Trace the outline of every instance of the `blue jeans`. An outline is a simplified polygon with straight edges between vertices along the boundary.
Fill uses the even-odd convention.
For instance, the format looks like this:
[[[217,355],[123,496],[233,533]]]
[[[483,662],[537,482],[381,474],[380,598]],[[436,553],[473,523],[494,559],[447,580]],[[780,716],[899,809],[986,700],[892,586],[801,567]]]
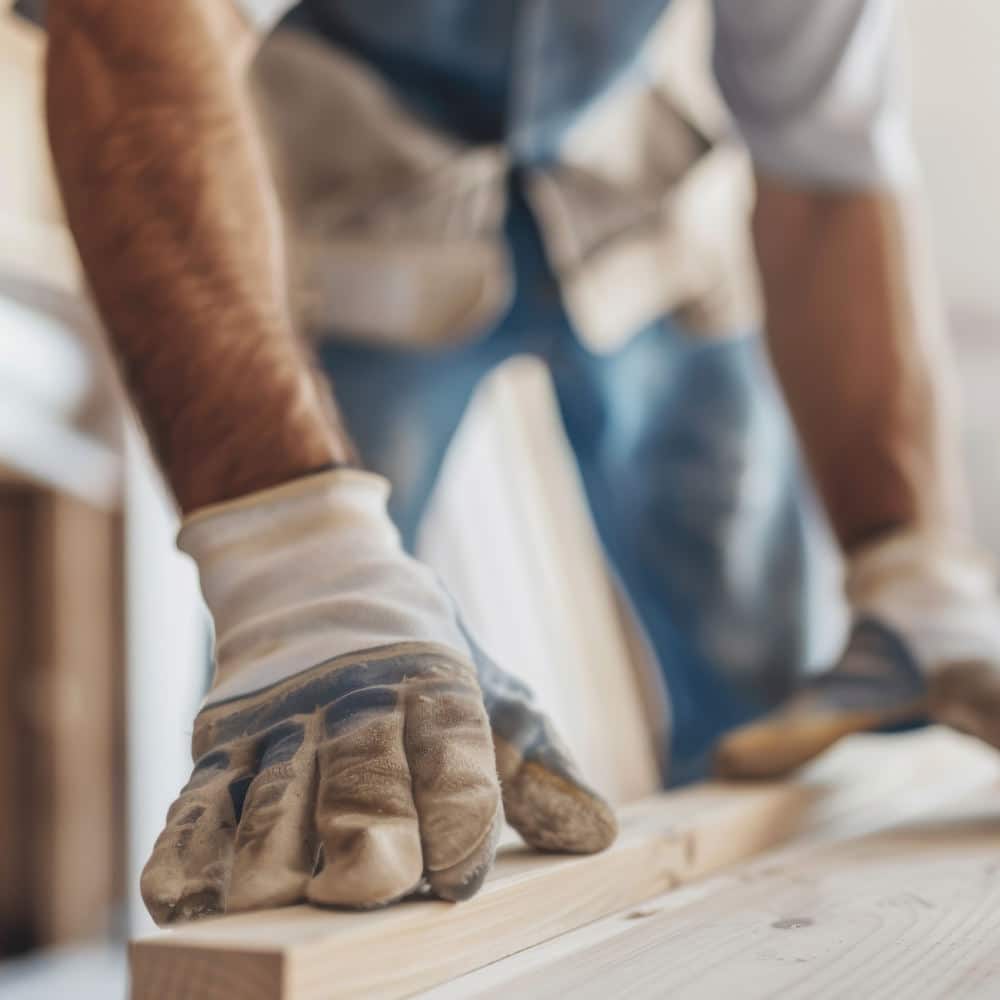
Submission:
[[[580,345],[570,325],[529,210],[514,181],[505,229],[516,273],[516,298],[498,326],[471,343],[436,351],[367,346],[329,334],[320,349],[321,364],[334,380],[338,401],[366,464],[393,481],[391,512],[411,549],[449,445],[479,381],[501,362],[518,354],[536,355],[549,366],[568,440],[576,457],[601,542],[659,661],[671,709],[670,782],[678,783],[703,775],[712,745],[723,731],[756,715],[784,695],[803,664],[808,641],[812,555],[811,506],[789,430],[757,337],[708,341],[690,336],[670,317],[655,323],[611,356],[594,356]]]

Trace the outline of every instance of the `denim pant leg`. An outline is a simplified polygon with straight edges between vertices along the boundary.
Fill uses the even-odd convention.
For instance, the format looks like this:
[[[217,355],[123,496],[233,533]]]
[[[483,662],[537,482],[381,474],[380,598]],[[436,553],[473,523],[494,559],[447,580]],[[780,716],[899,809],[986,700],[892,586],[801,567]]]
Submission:
[[[394,482],[391,511],[410,549],[452,436],[480,379],[512,353],[534,353],[549,361],[569,440],[575,453],[603,545],[661,665],[672,708],[672,782],[699,776],[716,735],[780,695],[804,657],[813,530],[786,421],[755,338],[709,344],[691,339],[670,322],[657,323],[610,357],[595,357],[578,344],[565,313],[533,220],[515,183],[506,229],[518,289],[509,313],[490,335],[460,348],[436,352],[390,349],[328,339],[318,351],[324,368],[331,375],[345,419],[366,464]]]
[[[596,357],[567,337],[552,358],[553,375],[566,430],[578,462],[600,537],[658,658],[668,690],[672,715],[671,780],[677,783],[703,774],[713,743],[722,731],[752,716],[785,691],[803,662],[807,639],[812,513],[801,479],[795,449],[757,337],[708,343],[691,338],[670,321],[660,321],[612,356]]]

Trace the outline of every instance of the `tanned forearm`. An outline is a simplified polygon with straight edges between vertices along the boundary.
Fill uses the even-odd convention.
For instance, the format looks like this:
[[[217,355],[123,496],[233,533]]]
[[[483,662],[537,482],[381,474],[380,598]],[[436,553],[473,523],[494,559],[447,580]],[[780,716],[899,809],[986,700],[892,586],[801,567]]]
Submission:
[[[351,447],[295,335],[287,304],[280,222],[262,148],[242,84],[230,0],[50,0],[47,108],[51,145],[68,217],[93,293],[149,438],[183,511],[228,499],[350,460]]]
[[[964,533],[965,504],[958,470],[951,385],[951,360],[944,343],[929,276],[921,270],[913,228],[901,201],[889,194],[823,193],[797,191],[778,181],[760,177],[754,232],[765,298],[769,349],[807,458],[836,533],[846,551],[888,532],[905,528],[940,534]]]

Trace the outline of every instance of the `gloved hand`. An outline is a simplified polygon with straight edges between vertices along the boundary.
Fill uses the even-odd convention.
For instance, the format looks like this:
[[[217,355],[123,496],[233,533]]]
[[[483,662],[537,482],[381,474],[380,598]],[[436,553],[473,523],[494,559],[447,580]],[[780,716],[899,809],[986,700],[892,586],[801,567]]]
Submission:
[[[617,832],[613,812],[583,782],[526,688],[483,656],[458,621],[453,603],[431,572],[405,553],[385,508],[389,485],[377,475],[338,469],[196,513],[185,522],[178,543],[198,564],[203,593],[216,625],[215,681],[194,724],[192,776],[171,809],[142,876],[142,896],[158,924],[214,914],[308,901],[364,908],[390,903],[425,885],[442,899],[463,900],[478,890],[492,862],[504,814],[530,846],[557,851],[592,853],[609,845]]]
[[[723,737],[715,751],[716,773],[729,778],[779,778],[808,761],[848,734],[927,718],[959,729],[1000,747],[1000,611],[993,569],[976,551],[914,534],[902,534],[869,546],[848,561],[846,584],[848,599],[854,613],[854,625],[841,658],[830,671],[805,680],[798,691],[776,711]]]

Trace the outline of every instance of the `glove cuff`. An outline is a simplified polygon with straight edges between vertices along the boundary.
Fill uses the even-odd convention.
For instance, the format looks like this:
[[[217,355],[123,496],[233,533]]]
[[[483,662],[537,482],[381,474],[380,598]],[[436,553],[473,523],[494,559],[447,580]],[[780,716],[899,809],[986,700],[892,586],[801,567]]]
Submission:
[[[425,642],[448,646],[464,654],[467,648],[456,626],[450,602],[429,571],[406,554],[386,508],[390,484],[380,476],[354,469],[338,469],[303,478],[281,486],[197,511],[186,520],[178,536],[178,546],[197,562],[204,599],[216,623],[216,672],[206,705],[253,693],[334,658],[401,643]]]
[[[997,597],[995,571],[991,560],[973,545],[918,532],[899,532],[856,551],[847,561],[846,594],[855,618],[873,617],[898,630],[914,653],[925,672],[943,663],[1000,656],[1000,602]]]
[[[232,500],[200,508],[185,517],[177,537],[177,547],[197,561],[211,558],[230,545],[237,545],[249,538],[260,544],[261,536],[277,527],[283,533],[289,523],[298,522],[304,527],[319,516],[325,528],[335,521],[351,527],[368,522],[371,529],[388,533],[398,538],[398,534],[387,513],[386,506],[391,490],[390,482],[383,477],[364,470],[341,468],[313,474]]]

